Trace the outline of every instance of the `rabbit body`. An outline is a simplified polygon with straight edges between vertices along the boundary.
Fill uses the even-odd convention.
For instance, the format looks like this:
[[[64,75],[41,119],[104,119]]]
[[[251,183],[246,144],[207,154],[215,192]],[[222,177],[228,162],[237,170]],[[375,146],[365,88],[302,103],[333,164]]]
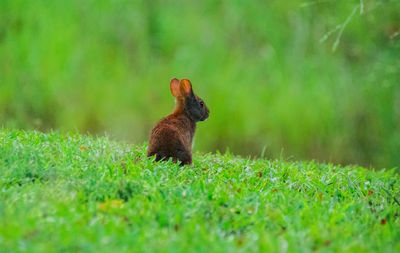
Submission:
[[[173,78],[170,85],[172,95],[176,98],[176,107],[173,113],[166,117],[160,120],[152,130],[148,148],[148,156],[155,156],[157,161],[164,159],[167,160],[171,157],[173,162],[181,162],[181,165],[190,164],[192,163],[192,143],[196,127],[196,122],[203,121],[209,117],[209,111],[203,100],[196,96],[193,92],[190,81],[186,79],[180,80]]]

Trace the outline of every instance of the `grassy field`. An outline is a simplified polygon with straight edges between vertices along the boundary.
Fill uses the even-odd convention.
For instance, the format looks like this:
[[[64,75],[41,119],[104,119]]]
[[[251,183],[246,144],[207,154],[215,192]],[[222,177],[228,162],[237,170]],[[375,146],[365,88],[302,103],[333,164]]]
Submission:
[[[0,252],[212,252],[400,252],[400,176],[393,171],[372,171],[358,166],[346,167],[310,162],[293,162],[281,160],[248,159],[230,154],[195,154],[193,166],[180,167],[169,162],[156,163],[145,157],[146,145],[136,146],[114,142],[105,137],[97,138],[70,133],[52,133],[28,132],[2,129],[0,133]]]
[[[277,158],[281,156],[346,164],[361,164],[366,167],[391,168],[400,165],[400,42],[400,0],[256,0],[252,1],[234,0],[229,1],[207,0],[202,1],[170,0],[86,0],[52,1],[0,0],[0,124],[6,128],[73,131],[103,135],[106,131],[112,140],[128,140],[134,143],[144,143],[155,121],[173,111],[173,100],[168,87],[170,78],[191,78],[196,92],[207,102],[211,111],[210,119],[198,129],[201,136],[196,143],[198,150],[205,152],[225,151],[228,146],[233,153],[244,155],[260,155],[264,148],[266,157]]]

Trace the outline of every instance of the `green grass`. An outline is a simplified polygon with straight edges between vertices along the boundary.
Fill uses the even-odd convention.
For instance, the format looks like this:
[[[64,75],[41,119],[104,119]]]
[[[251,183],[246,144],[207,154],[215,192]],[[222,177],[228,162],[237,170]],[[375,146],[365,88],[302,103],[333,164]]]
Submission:
[[[28,132],[2,129],[0,133],[0,252],[162,252],[321,252],[400,252],[400,176],[394,171],[374,171],[356,166],[343,167],[330,164],[319,164],[312,162],[292,162],[280,160],[250,159],[227,154],[195,154],[193,166],[180,167],[170,162],[157,163],[145,157],[146,145],[138,146],[112,142],[106,137],[94,137],[75,134]]]

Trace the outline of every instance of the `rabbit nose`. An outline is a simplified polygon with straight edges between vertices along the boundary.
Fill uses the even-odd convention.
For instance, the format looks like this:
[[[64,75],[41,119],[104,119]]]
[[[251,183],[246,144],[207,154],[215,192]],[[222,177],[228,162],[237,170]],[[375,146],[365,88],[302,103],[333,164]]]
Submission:
[[[203,117],[201,118],[201,122],[202,121],[206,120],[209,116],[209,110],[207,110]]]

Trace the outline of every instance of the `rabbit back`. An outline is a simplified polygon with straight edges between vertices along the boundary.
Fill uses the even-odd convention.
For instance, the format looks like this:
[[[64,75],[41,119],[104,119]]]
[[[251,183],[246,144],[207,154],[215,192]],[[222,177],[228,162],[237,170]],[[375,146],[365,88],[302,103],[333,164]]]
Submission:
[[[155,160],[158,161],[163,159],[168,160],[170,157],[175,162],[181,161],[183,165],[192,163],[191,145],[195,129],[195,122],[191,122],[191,120],[186,117],[173,114],[161,120],[152,130],[148,148],[148,156],[156,156]]]

